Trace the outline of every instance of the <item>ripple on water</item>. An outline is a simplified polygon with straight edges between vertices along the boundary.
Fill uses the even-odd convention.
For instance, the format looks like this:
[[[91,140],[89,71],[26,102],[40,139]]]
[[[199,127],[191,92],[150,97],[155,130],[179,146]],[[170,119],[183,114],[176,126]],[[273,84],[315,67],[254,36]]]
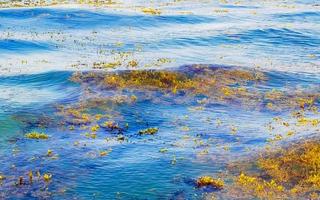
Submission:
[[[38,51],[47,51],[55,49],[50,45],[45,43],[32,41],[16,40],[6,39],[4,40],[0,40],[0,54],[3,53],[20,53],[18,54],[27,53],[32,53]]]

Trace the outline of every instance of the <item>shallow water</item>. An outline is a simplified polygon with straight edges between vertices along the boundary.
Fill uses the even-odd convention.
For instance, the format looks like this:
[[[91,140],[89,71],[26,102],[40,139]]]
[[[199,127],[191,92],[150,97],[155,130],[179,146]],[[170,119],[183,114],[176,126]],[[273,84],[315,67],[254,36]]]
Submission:
[[[69,81],[73,71],[91,69],[94,62],[113,62],[117,56],[114,52],[131,52],[130,59],[136,59],[139,63],[136,69],[155,68],[176,68],[193,64],[213,64],[218,67],[231,66],[239,66],[251,69],[257,66],[267,74],[268,81],[258,86],[259,91],[268,91],[274,89],[286,91],[301,89],[319,94],[320,72],[320,26],[318,22],[320,18],[320,6],[315,6],[316,1],[305,1],[292,3],[296,8],[289,9],[266,3],[260,4],[247,2],[242,5],[193,2],[182,2],[165,9],[164,13],[158,16],[147,15],[130,7],[134,5],[149,5],[144,2],[130,2],[127,7],[113,9],[73,8],[67,7],[8,9],[0,10],[0,157],[1,162],[0,173],[8,177],[6,182],[0,188],[1,198],[14,199],[50,198],[55,199],[180,199],[201,199],[206,189],[195,188],[194,179],[202,175],[210,175],[217,176],[226,169],[226,165],[232,161],[247,157],[267,145],[268,133],[267,126],[274,116],[290,120],[290,110],[274,111],[257,108],[245,108],[238,105],[228,105],[217,102],[207,105],[200,109],[198,101],[204,97],[167,96],[160,93],[152,93],[153,99],[144,99],[145,92],[133,91],[139,100],[133,104],[120,103],[113,105],[104,112],[111,115],[121,126],[129,125],[124,134],[128,140],[122,141],[117,140],[115,135],[101,128],[96,139],[85,137],[87,131],[77,127],[73,130],[59,124],[56,105],[74,105],[85,97],[87,92],[82,85]],[[53,177],[50,183],[38,182],[30,186],[13,186],[19,176],[26,176],[30,170],[51,173]],[[44,141],[30,140],[24,137],[24,134],[35,130],[49,134],[49,139]],[[149,127],[159,127],[159,132],[153,136],[138,136],[138,131]],[[114,95],[114,91],[95,90],[92,97]],[[316,129],[308,128],[296,138],[317,133]],[[277,126],[277,132],[288,132],[288,127]],[[155,64],[158,58],[170,59],[170,62]],[[111,150],[107,156],[100,156],[98,152]],[[45,156],[49,148],[53,151],[54,157]],[[237,128],[237,134],[231,134],[233,126]],[[181,11],[192,11],[194,14],[186,14]],[[223,196],[223,192],[215,191],[217,195]],[[100,113],[97,108],[90,113]],[[116,69],[123,69],[127,66],[120,66]],[[315,114],[309,114],[313,117],[320,118]]]

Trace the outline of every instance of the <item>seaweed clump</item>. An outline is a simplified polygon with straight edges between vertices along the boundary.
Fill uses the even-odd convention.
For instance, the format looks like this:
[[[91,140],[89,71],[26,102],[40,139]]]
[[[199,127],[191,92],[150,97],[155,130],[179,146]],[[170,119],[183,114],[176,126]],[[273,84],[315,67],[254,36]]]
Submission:
[[[90,124],[92,120],[92,116],[91,116],[88,114],[83,112],[83,109],[69,108],[59,107],[61,108],[58,108],[60,112],[59,111],[59,115],[63,116],[65,117],[65,121],[67,124],[76,125],[85,125]]]
[[[224,186],[224,182],[220,179],[214,179],[213,177],[209,176],[201,176],[203,177],[199,177],[196,182],[198,188],[199,187],[212,186],[214,188],[218,189],[222,189]]]
[[[33,139],[42,139],[44,140],[49,138],[49,137],[48,135],[44,133],[39,133],[34,131],[29,133],[28,132],[25,136],[26,138]]]
[[[91,72],[85,73],[74,73],[70,80],[81,84],[92,91],[107,90],[125,93],[129,91],[132,92],[144,92],[146,98],[150,97],[152,99],[152,92],[161,92],[164,98],[175,96],[176,97],[184,96],[193,97],[200,95],[204,95],[208,101],[203,104],[217,103],[239,105],[254,109],[259,108],[276,111],[300,108],[304,110],[314,110],[320,99],[320,94],[318,90],[310,91],[300,89],[279,91],[274,89],[267,91],[261,90],[261,87],[267,87],[268,74],[261,71],[238,68],[216,67],[209,65],[192,65],[174,70],[128,70],[104,73],[95,73]],[[128,102],[136,102],[134,98]],[[175,98],[171,98],[175,101],[180,102]],[[159,98],[153,100],[158,101]]]
[[[258,173],[247,173],[241,172],[239,176],[236,179],[236,184],[240,189],[241,191],[245,193],[261,199],[272,199],[279,198],[283,199],[298,198],[303,198],[316,199],[320,198],[318,192],[320,189],[320,141],[306,141],[302,143],[294,144],[286,148],[282,148],[268,153],[266,155],[259,158],[252,164],[258,168]]]
[[[110,73],[75,73],[71,78],[72,81],[86,84],[87,82],[91,86],[98,86],[107,89],[113,89],[124,90],[128,89],[139,90],[147,90],[160,91],[166,93],[171,93],[175,94],[181,92],[195,95],[202,94],[215,99],[233,99],[241,97],[251,100],[255,93],[250,94],[244,86],[250,83],[266,80],[266,76],[262,73],[247,70],[237,69],[214,68],[210,66],[202,65],[196,65],[189,68],[181,70],[129,70]]]
[[[160,15],[161,14],[161,10],[153,8],[143,8],[142,11],[144,13],[154,15]]]
[[[104,78],[103,83],[109,88],[139,88],[162,89],[167,89],[171,90],[178,89],[192,89],[194,84],[193,81],[183,74],[176,72],[165,71],[145,70],[136,70],[134,71],[130,71],[119,74],[107,74]]]
[[[153,135],[157,133],[159,129],[157,128],[148,128],[144,130],[140,130],[139,133],[141,135]]]

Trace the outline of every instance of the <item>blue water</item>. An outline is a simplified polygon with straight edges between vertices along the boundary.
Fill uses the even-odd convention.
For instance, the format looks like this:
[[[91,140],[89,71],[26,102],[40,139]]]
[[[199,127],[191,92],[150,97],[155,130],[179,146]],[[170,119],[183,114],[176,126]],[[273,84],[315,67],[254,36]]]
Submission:
[[[269,136],[266,126],[273,118],[278,116],[290,120],[290,111],[273,112],[263,109],[250,109],[235,105],[228,105],[219,103],[206,105],[204,110],[195,110],[201,97],[191,98],[151,93],[158,97],[148,101],[145,93],[133,92],[139,98],[135,104],[114,104],[90,109],[91,113],[103,112],[111,115],[123,127],[127,122],[130,126],[123,132],[128,141],[116,141],[116,135],[101,128],[97,133],[97,139],[85,138],[86,131],[77,126],[74,131],[62,125],[57,110],[58,105],[70,106],[86,100],[86,93],[94,92],[93,97],[118,94],[114,91],[89,91],[82,85],[69,81],[73,71],[90,71],[93,62],[107,62],[116,60],[114,52],[132,52],[128,58],[140,61],[136,69],[153,68],[161,68],[183,69],[192,64],[213,64],[220,66],[244,67],[248,69],[258,68],[267,74],[269,80],[257,87],[262,91],[269,91],[275,89],[286,91],[302,88],[313,93],[319,93],[320,73],[320,27],[318,23],[320,16],[319,7],[312,6],[315,2],[295,2],[295,10],[285,10],[273,5],[254,4],[238,5],[187,3],[170,8],[159,16],[147,15],[134,9],[49,8],[5,9],[0,11],[0,173],[8,177],[0,189],[0,198],[11,199],[33,199],[37,198],[60,199],[177,199],[202,199],[205,191],[194,186],[194,179],[202,175],[217,176],[226,169],[227,164],[237,159],[246,158],[253,152],[266,146]],[[49,184],[39,181],[32,185],[13,186],[19,176],[27,177],[29,170],[52,173],[53,177]],[[35,141],[24,138],[24,134],[34,130],[47,133],[50,138],[44,141]],[[139,136],[136,132],[149,127],[159,127],[159,132],[154,136]],[[154,64],[158,58],[169,58],[170,62],[159,65]],[[46,156],[48,149],[52,149],[56,159]],[[100,156],[98,152],[113,149],[107,156]],[[237,126],[237,135],[229,134],[232,126]],[[228,9],[228,13],[216,13],[214,9]],[[223,191],[212,191],[223,199]],[[304,134],[314,134],[313,130],[308,130]],[[193,14],[180,13],[193,10]],[[222,121],[222,125],[217,125],[217,119]],[[164,153],[159,150],[164,148],[168,151]],[[200,154],[207,150],[209,154]]]
[[[141,15],[129,15],[112,13],[96,12],[86,10],[70,9],[61,9],[57,10],[53,9],[40,8],[38,9],[31,9],[17,10],[13,9],[1,11],[0,13],[0,17],[9,20],[30,20],[31,23],[35,25],[38,23],[45,25],[45,28],[58,28],[77,29],[108,28],[118,27],[125,26],[125,27],[132,26],[137,27],[160,26],[164,26],[170,24],[183,24],[206,23],[214,21],[215,17],[203,16],[184,16],[180,15],[174,16],[155,16],[151,17],[140,14]],[[26,24],[20,27],[26,27],[29,25]]]
[[[45,44],[34,43],[26,41],[12,40],[4,40],[0,41],[0,47],[2,50],[3,52],[26,53],[29,51],[33,52],[37,50],[42,51],[46,50],[50,50],[50,49],[49,45]]]

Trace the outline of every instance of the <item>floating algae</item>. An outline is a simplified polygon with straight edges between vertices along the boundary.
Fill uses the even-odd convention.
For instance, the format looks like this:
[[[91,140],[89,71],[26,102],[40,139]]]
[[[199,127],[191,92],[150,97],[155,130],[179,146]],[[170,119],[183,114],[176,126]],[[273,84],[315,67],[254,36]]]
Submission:
[[[236,84],[245,85],[253,81],[261,81],[267,79],[264,75],[260,73],[242,70],[230,69],[216,69],[204,65],[202,66],[195,66],[185,69],[188,72],[176,70],[141,70],[121,71],[117,73],[110,73],[104,74],[100,73],[75,73],[71,80],[81,83],[84,82],[95,83],[95,85],[103,85],[107,88],[112,89],[123,89],[127,88],[138,89],[147,89],[154,90],[158,89],[167,92],[177,93],[181,91],[194,94],[200,94],[213,95],[215,91],[218,95],[230,96],[243,93],[244,95],[247,91],[243,88],[233,88],[229,87]]]
[[[147,14],[156,15],[160,15],[161,14],[161,10],[153,8],[143,8],[142,11],[143,12]]]
[[[185,172],[190,177],[200,177],[196,180],[192,179],[192,188],[195,184],[198,188],[187,191],[188,197],[194,193],[201,195],[209,191],[218,196],[223,195],[227,196],[234,191],[239,194],[245,193],[247,185],[252,182],[252,187],[263,188],[273,197],[287,192],[287,185],[280,182],[275,178],[270,179],[247,170],[237,173],[234,178],[234,185],[224,177],[217,179],[215,164],[228,163],[230,158],[237,157],[237,148],[243,152],[241,144],[250,141],[243,133],[246,129],[235,118],[226,119],[223,113],[227,107],[235,106],[240,109],[245,108],[249,105],[260,112],[266,112],[273,111],[265,106],[271,100],[274,108],[292,111],[286,113],[292,118],[288,119],[277,113],[280,117],[266,118],[272,120],[264,127],[271,132],[261,140],[267,145],[266,138],[270,136],[272,144],[286,139],[286,135],[293,137],[300,134],[296,128],[309,128],[314,131],[319,125],[319,120],[311,114],[316,114],[318,103],[317,89],[303,92],[283,90],[279,92],[269,90],[268,82],[270,78],[268,74],[254,70],[227,68],[216,68],[208,66],[193,66],[186,69],[118,71],[108,73],[94,72],[74,73],[71,80],[80,84],[81,91],[79,100],[71,103],[62,103],[56,106],[55,118],[58,122],[57,132],[53,134],[52,140],[63,143],[63,148],[55,148],[54,152],[47,146],[43,147],[41,156],[36,155],[31,160],[35,166],[40,166],[43,162],[50,167],[41,170],[51,172],[56,175],[53,180],[48,172],[39,177],[41,184],[33,177],[32,186],[40,185],[45,186],[50,184],[48,191],[57,191],[50,188],[57,187],[63,174],[60,168],[55,166],[54,158],[56,154],[60,156],[59,162],[65,162],[65,154],[73,162],[85,166],[93,166],[89,171],[94,170],[94,166],[110,169],[114,161],[120,165],[126,163],[127,156],[118,157],[120,153],[127,154],[132,151],[136,152],[145,151],[141,146],[150,146],[150,155],[147,159],[157,159],[163,165],[173,170],[179,169],[191,171],[189,175],[186,171],[174,171],[175,175]],[[27,190],[28,179],[23,175],[23,188]],[[316,182],[318,176],[311,176],[309,182]],[[109,149],[112,144],[115,153],[109,154]],[[138,157],[129,162],[141,162]],[[156,135],[153,137],[143,137],[138,135]],[[194,167],[196,172],[192,172],[188,167]],[[95,158],[84,161],[83,157]],[[8,180],[3,180],[4,184],[10,184]],[[206,173],[214,176],[200,176]],[[15,183],[21,174],[14,178]],[[67,139],[64,144],[60,138]],[[218,106],[218,111],[212,108]],[[105,162],[111,164],[106,167]],[[180,187],[171,185],[171,188]],[[279,126],[286,129],[278,129]],[[287,105],[288,101],[293,104]],[[221,114],[219,109],[224,110]],[[155,170],[159,170],[156,165]],[[256,195],[255,197],[265,197]]]
[[[50,0],[32,1],[24,0],[21,0],[17,1],[4,1],[0,2],[0,8],[4,8],[27,7],[37,7],[42,6],[40,7],[47,6],[63,5],[70,4],[83,4],[91,6],[102,7],[106,7],[111,6],[115,4],[117,4],[117,2],[109,0],[94,0],[96,1],[88,0],[74,0],[70,1],[66,0]]]
[[[109,154],[112,150],[111,149],[109,150],[100,151],[99,155],[101,156],[105,156]]]
[[[7,91],[3,90],[0,99],[1,146],[0,155],[2,166],[0,170],[0,199],[204,199],[205,193],[219,199],[318,199],[319,190],[300,192],[305,187],[313,188],[319,178],[315,173],[305,177],[306,181],[293,188],[297,179],[290,179],[285,183],[275,175],[275,169],[266,167],[278,156],[283,157],[286,152],[262,152],[261,160],[272,159],[267,162],[252,160],[252,154],[266,145],[271,149],[319,132],[319,103],[318,58],[317,48],[319,44],[317,20],[319,4],[309,1],[240,1],[227,0],[213,1],[122,1],[118,3],[110,0],[5,0],[0,2],[0,7],[14,7],[41,6],[41,8],[21,9],[6,9],[1,11],[1,72],[0,87],[20,83],[31,100],[41,100],[41,104],[29,104],[22,93],[16,96],[6,95]],[[247,155],[255,169],[245,168],[234,174],[234,187],[228,177],[228,172],[225,166],[236,159],[243,160]],[[177,69],[167,68],[192,63],[214,63],[248,66],[280,71],[263,71],[248,68],[207,65],[187,65]],[[25,138],[24,134],[33,130],[43,131],[50,136],[44,143]],[[85,70],[73,75],[74,84],[60,73],[69,76],[70,72],[37,74],[43,71],[58,70]],[[139,135],[139,130],[145,130],[151,127],[159,127],[159,131],[153,135]],[[221,190],[211,184],[219,178],[225,182]],[[54,95],[33,93],[30,89],[52,91]],[[314,75],[290,73],[296,71],[311,71]],[[197,187],[195,176],[206,186]],[[293,165],[288,157],[280,161]],[[6,77],[7,73],[11,75],[18,73],[27,75]],[[17,116],[11,121],[10,112]],[[117,71],[123,69],[133,69],[136,71]],[[48,50],[39,49],[35,46],[43,46]],[[44,9],[43,6],[60,5]],[[59,160],[52,159],[59,154]],[[281,170],[284,166],[275,164]],[[55,174],[52,179],[48,172]],[[219,175],[227,172],[226,177]],[[202,177],[207,174],[213,177]],[[112,148],[114,152],[107,153]]]
[[[60,115],[65,117],[65,122],[72,125],[84,125],[89,124],[92,120],[93,117],[87,113],[85,113],[83,109],[67,108],[59,107],[59,113]]]
[[[108,63],[104,62],[100,62],[98,63],[93,63],[93,68],[96,69],[105,69],[109,68],[113,69],[120,66],[122,64],[119,62],[112,62]]]
[[[52,178],[52,174],[48,173],[45,173],[43,176],[43,178],[45,182],[49,182]]]
[[[153,135],[157,133],[159,129],[155,127],[156,128],[148,128],[144,130],[140,130],[139,133],[141,135]]]
[[[209,176],[202,176],[197,179],[196,183],[198,187],[211,186],[217,189],[222,189],[224,186],[224,182],[220,179],[214,179],[213,177]]]
[[[34,132],[28,133],[26,134],[25,137],[31,139],[41,139],[45,140],[49,138],[49,136],[44,133],[41,133],[33,131]]]
[[[48,158],[49,157],[53,155],[53,151],[50,149],[48,149],[47,154]]]
[[[313,139],[315,140],[300,141],[285,148],[279,148],[275,150],[265,152],[257,159],[252,162],[245,165],[240,174],[235,180],[235,185],[233,189],[247,196],[247,198],[251,198],[255,197],[261,199],[303,199],[307,198],[312,199],[318,199],[319,197],[318,191],[320,190],[320,144],[318,139]],[[257,171],[252,171],[252,166],[257,168]]]
[[[84,84],[89,88],[101,90],[136,91],[150,92],[155,91],[163,92],[163,96],[167,95],[171,95],[172,101],[179,101],[179,95],[190,96],[205,95],[205,101],[197,101],[202,105],[207,105],[211,103],[217,103],[237,105],[253,109],[267,109],[273,111],[277,111],[299,108],[310,110],[314,109],[320,98],[320,91],[309,92],[306,90],[290,90],[286,91],[266,90],[260,90],[268,84],[268,74],[260,71],[254,70],[214,67],[206,65],[195,65],[176,70],[130,70],[106,73],[75,73],[71,79],[72,81]],[[128,99],[123,102],[131,102]],[[135,97],[132,101],[136,101]]]

